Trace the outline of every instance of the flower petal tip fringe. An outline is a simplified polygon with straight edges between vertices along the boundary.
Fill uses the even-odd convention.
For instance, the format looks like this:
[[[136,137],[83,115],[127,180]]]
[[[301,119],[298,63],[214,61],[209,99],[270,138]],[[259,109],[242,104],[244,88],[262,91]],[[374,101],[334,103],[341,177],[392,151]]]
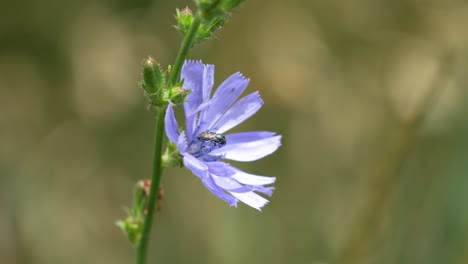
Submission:
[[[267,199],[256,193],[260,193],[271,196],[274,188],[264,186],[275,183],[276,178],[255,175],[244,172],[222,160],[232,160],[245,162],[258,160],[274,152],[280,145],[281,136],[273,132],[257,131],[230,134],[224,135],[224,133],[238,125],[256,113],[262,107],[263,102],[258,92],[254,92],[237,101],[250,82],[240,73],[235,73],[228,78],[219,86],[211,97],[214,81],[214,65],[205,65],[200,61],[186,61],[182,69],[181,78],[184,82],[184,88],[191,91],[184,106],[186,121],[186,130],[179,133],[177,122],[174,115],[173,104],[169,105],[165,118],[167,136],[176,145],[183,158],[184,165],[196,175],[210,192],[227,203],[232,207],[237,207],[237,202],[240,201],[258,210],[268,203]]]

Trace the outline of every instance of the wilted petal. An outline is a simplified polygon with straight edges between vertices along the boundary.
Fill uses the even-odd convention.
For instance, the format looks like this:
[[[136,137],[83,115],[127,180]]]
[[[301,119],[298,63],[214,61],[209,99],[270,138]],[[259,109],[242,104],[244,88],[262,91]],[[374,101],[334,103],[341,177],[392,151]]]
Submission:
[[[257,160],[266,156],[274,152],[280,145],[281,136],[272,136],[274,137],[265,138],[253,141],[237,143],[232,143],[227,139],[228,144],[221,148],[212,151],[209,155],[224,155],[224,158],[227,159],[239,161],[252,161]]]
[[[208,190],[214,194],[216,196],[226,202],[232,207],[237,207],[237,199],[230,195],[224,192],[224,190],[219,187],[210,176],[207,178],[203,179],[202,182]]]
[[[218,133],[223,133],[243,122],[254,114],[262,107],[263,103],[258,92],[255,92],[243,98],[234,104],[220,119],[214,126],[217,130]]]
[[[265,185],[272,184],[276,181],[276,177],[272,177],[260,176],[251,174],[238,170],[237,170],[235,174],[231,176],[233,178],[239,182],[244,184],[253,185]]]
[[[212,101],[210,105],[204,112],[204,117],[202,121],[203,125],[202,131],[212,127],[214,124],[226,111],[237,99],[244,91],[248,85],[249,80],[244,78],[241,73],[237,73],[232,75],[221,84],[213,96]]]
[[[209,175],[208,168],[205,163],[198,159],[187,153],[184,153],[184,157],[183,159],[185,167],[186,167],[190,170],[198,177],[203,180],[204,179],[209,178]]]
[[[168,136],[169,140],[173,142],[174,144],[178,144],[178,139],[179,137],[177,120],[175,118],[173,108],[171,103],[170,103],[167,109],[165,117],[165,125],[166,135]]]

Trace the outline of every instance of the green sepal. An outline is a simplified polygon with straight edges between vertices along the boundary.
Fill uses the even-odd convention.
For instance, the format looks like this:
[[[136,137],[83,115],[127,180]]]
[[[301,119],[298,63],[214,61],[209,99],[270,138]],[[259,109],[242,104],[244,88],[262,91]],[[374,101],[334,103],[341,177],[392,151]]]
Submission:
[[[180,104],[186,102],[186,99],[188,95],[193,91],[189,90],[186,90],[183,86],[184,80],[181,80],[176,84],[172,87],[168,89],[167,100],[173,103],[174,104]]]
[[[174,87],[169,90],[169,100],[174,104],[180,104],[186,102],[186,99],[188,95],[193,91],[191,90],[187,90],[182,87],[178,86],[176,87]]]
[[[121,229],[124,234],[129,240],[133,247],[137,248],[141,238],[147,204],[149,193],[148,195],[149,190],[148,188],[149,184],[148,181],[140,180],[135,184],[133,192],[133,208],[131,209],[126,208],[127,218],[124,220],[120,220],[115,223]]]
[[[182,157],[179,152],[176,145],[174,143],[170,142],[169,142],[167,146],[166,150],[162,157],[163,167],[183,167],[183,161]]]
[[[175,17],[177,22],[177,25],[174,27],[177,29],[184,35],[186,34],[192,23],[193,19],[193,15],[192,11],[188,8],[187,7],[181,10],[177,9],[176,8],[176,13]]]
[[[194,42],[194,45],[204,41],[207,40],[213,39],[213,36],[216,31],[222,28],[227,21],[228,20],[228,16],[223,16],[225,17],[216,17],[211,20],[211,21],[201,24],[196,34]]]
[[[117,221],[116,224],[122,231],[129,240],[133,247],[137,248],[140,240],[144,221],[144,218],[135,219],[131,217],[126,218],[128,219]]]

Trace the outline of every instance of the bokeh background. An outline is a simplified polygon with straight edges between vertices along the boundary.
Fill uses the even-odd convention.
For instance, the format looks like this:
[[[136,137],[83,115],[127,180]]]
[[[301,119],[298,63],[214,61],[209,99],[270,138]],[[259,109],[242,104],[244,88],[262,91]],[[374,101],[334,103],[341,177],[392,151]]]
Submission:
[[[311,264],[340,263],[425,263],[468,263],[468,89],[468,1],[366,0],[270,1],[248,1],[240,7],[214,41],[206,42],[192,51],[191,58],[216,65],[216,83],[239,70],[251,79],[249,91],[259,90],[265,101],[263,109],[235,131],[260,130],[275,131],[283,135],[282,146],[276,153],[256,162],[234,164],[247,171],[262,175],[277,176],[276,192],[261,213],[242,204],[235,210],[211,195],[186,169],[166,169],[163,181],[166,195],[155,221],[150,249],[150,263],[288,263]],[[0,20],[0,264],[89,263],[134,263],[134,252],[114,222],[126,216],[124,207],[130,205],[133,183],[150,176],[155,113],[145,111],[146,100],[137,85],[142,60],[150,54],[163,65],[172,64],[182,37],[172,28],[175,8],[194,7],[191,1],[160,1],[138,0],[93,1],[20,0],[2,2]]]

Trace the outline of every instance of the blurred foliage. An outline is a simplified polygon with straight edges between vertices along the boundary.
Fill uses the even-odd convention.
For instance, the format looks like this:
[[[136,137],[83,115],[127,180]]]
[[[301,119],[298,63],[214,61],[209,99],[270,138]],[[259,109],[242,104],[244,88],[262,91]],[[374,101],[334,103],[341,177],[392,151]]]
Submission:
[[[265,101],[264,109],[236,130],[270,130],[284,135],[283,145],[277,153],[257,162],[235,164],[248,172],[278,177],[275,195],[261,213],[246,206],[233,209],[214,197],[185,169],[167,169],[163,179],[166,194],[154,228],[150,258],[161,263],[332,263],[341,257],[356,233],[369,231],[365,221],[372,221],[376,229],[357,246],[364,248],[356,263],[426,263],[468,263],[468,122],[467,118],[468,80],[468,5],[467,1],[365,0],[340,1],[272,0],[246,2],[218,34],[217,40],[204,43],[193,51],[192,58],[216,65],[217,84],[235,71],[241,71],[252,80],[248,91],[259,90]],[[43,1],[22,0],[3,2],[0,12],[0,263],[132,263],[134,255],[131,247],[114,223],[125,216],[124,206],[130,204],[132,187],[137,180],[150,177],[154,113],[145,111],[145,100],[137,84],[142,60],[150,55],[163,65],[173,63],[181,38],[173,27],[175,9],[193,4],[187,1]],[[438,89],[442,89],[426,113],[424,123],[413,128],[411,140],[404,141],[404,152],[392,151],[398,142],[398,136],[418,105],[428,94],[441,65],[441,59],[447,51],[454,52],[453,65]],[[381,170],[394,160],[401,163],[390,175],[383,202],[371,219],[365,217],[365,206],[374,201]]]

